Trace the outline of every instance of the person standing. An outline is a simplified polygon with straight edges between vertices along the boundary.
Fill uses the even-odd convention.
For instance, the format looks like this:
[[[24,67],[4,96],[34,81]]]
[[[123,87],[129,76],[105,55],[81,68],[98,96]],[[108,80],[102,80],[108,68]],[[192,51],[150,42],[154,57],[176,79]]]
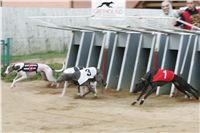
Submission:
[[[183,11],[181,12],[180,16],[180,20],[184,21],[195,26],[200,28],[200,9],[197,9],[195,5],[195,1],[193,0],[186,0],[187,6],[187,8]],[[183,29],[190,30],[192,30],[192,27],[186,24],[184,24],[179,21],[177,21],[175,25],[175,26],[179,26],[181,25]]]
[[[164,15],[170,17],[176,17],[177,19],[178,15],[179,17],[178,12],[174,11],[173,10],[171,2],[168,0],[164,0],[161,4],[161,8]]]

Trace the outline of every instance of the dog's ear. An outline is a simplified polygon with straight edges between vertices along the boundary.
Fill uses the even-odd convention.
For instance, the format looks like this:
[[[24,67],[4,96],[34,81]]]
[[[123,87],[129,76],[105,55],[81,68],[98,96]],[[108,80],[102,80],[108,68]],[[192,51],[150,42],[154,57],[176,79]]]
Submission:
[[[143,76],[140,80],[140,82],[147,81]]]
[[[79,71],[74,72],[72,75],[71,73],[72,80],[77,81],[78,81],[79,77],[80,79],[81,72]]]
[[[16,70],[20,69],[20,66],[18,65],[19,66],[13,65],[13,69]]]

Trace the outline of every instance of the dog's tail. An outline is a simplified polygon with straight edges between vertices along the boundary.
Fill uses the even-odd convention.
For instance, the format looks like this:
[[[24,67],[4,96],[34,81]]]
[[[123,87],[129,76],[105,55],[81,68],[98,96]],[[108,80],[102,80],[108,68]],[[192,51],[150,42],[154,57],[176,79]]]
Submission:
[[[187,83],[188,82],[179,76],[177,74],[175,77],[175,81],[179,83],[186,91],[190,93],[198,100],[199,98],[199,91],[193,87],[189,84]]]
[[[62,68],[58,70],[53,70],[56,72],[63,72],[65,68],[65,62],[63,62],[63,64]]]

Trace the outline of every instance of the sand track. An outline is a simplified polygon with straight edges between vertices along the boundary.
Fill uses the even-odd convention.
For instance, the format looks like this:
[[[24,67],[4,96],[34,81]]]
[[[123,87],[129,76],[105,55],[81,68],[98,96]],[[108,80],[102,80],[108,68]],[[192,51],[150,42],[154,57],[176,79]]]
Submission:
[[[124,133],[129,132],[133,133],[138,132],[152,133],[159,132],[171,132],[199,133],[200,124],[199,117],[199,101],[185,99],[182,97],[170,98],[167,96],[159,96],[161,97],[152,96],[145,102],[143,106],[135,105],[137,106],[130,106],[132,101],[137,98],[138,94],[134,95],[127,92],[116,92],[112,90],[109,90],[103,94],[99,94],[99,98],[95,99],[90,95],[83,99],[75,99],[74,96],[77,90],[72,87],[70,87],[67,93],[63,98],[59,97],[62,90],[61,88],[57,89],[47,88],[47,82],[43,81],[26,81],[15,84],[17,85],[14,89],[10,89],[9,87],[11,83],[6,83],[2,82],[2,124],[4,133],[11,132],[48,132],[46,133],[55,132],[80,132],[101,132],[112,133],[117,132]]]

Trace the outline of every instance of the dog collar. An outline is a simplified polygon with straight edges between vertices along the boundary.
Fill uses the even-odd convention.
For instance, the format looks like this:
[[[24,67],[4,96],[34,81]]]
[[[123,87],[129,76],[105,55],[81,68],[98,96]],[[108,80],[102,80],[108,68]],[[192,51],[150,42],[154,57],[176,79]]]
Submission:
[[[146,79],[142,77],[141,80],[144,81],[148,81]]]

